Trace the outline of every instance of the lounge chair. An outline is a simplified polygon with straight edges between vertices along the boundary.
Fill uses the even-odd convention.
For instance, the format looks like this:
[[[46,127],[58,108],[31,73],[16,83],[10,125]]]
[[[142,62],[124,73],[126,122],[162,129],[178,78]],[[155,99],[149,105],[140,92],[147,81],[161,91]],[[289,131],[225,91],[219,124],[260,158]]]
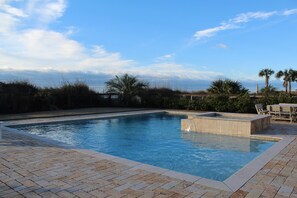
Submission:
[[[263,115],[268,114],[268,110],[264,110],[263,108],[263,104],[255,104],[255,106],[257,113]]]

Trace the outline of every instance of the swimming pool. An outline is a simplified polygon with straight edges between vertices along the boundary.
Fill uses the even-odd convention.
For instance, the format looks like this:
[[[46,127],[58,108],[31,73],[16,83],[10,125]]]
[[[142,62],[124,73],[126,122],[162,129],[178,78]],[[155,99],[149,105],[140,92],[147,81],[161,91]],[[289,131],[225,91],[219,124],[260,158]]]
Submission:
[[[102,119],[45,124],[17,126],[13,127],[35,134],[63,142],[80,148],[93,150],[136,161],[176,171],[216,180],[223,181],[263,152],[273,145],[275,142],[256,139],[245,138],[215,135],[192,132],[185,132],[180,130],[180,125],[181,119],[187,117],[182,115],[174,115],[166,113],[161,113],[157,114],[153,114]]]

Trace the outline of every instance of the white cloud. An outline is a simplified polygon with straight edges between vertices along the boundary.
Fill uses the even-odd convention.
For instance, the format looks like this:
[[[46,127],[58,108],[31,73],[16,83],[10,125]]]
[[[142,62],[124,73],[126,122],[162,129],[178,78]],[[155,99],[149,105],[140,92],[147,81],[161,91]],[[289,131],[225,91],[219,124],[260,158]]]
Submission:
[[[49,23],[54,21],[63,16],[63,14],[66,8],[66,0],[28,0],[28,5],[27,3],[26,11],[29,15],[33,17],[37,17],[38,20],[44,23]]]
[[[103,46],[94,46],[92,50],[91,51],[92,53],[88,56],[77,63],[77,67],[81,69],[86,68],[90,71],[99,72],[107,74],[117,73],[122,70],[123,70],[127,67],[134,64],[134,60],[125,60],[121,57],[120,53],[109,52],[105,50]]]
[[[290,15],[297,14],[297,9],[291,9],[289,10],[285,10],[283,13],[284,16],[289,16]]]
[[[9,14],[10,14],[14,16],[21,17],[27,17],[27,13],[26,15],[23,10],[19,9],[16,8],[9,5],[3,3],[2,5],[0,2],[0,9]]]
[[[215,35],[217,33],[221,31],[227,30],[230,29],[234,29],[238,27],[232,24],[228,24],[224,23],[225,24],[221,24],[221,25],[216,27],[203,30],[197,31],[194,36],[196,40],[199,40],[206,37],[211,37]]]
[[[157,63],[158,62],[168,61],[171,60],[173,57],[174,59],[175,54],[173,53],[171,54],[166,54],[162,56],[158,57],[155,59]]]
[[[213,80],[224,75],[221,73],[209,71],[201,71],[193,69],[185,69],[182,64],[172,63],[159,63],[150,65],[147,66],[142,68],[132,69],[129,71],[138,75],[148,76],[152,76],[162,78],[167,78],[176,77],[182,79],[209,80]]]
[[[49,24],[56,21],[63,16],[67,4],[66,0],[28,0],[22,2],[23,7],[13,7],[10,3],[18,0],[0,0],[0,69],[4,69],[12,72],[17,71],[32,70],[36,71],[79,72],[91,72],[99,74],[108,74],[112,75],[124,73],[138,74],[147,76],[158,77],[173,77],[193,79],[212,79],[222,75],[219,73],[194,70],[173,62],[174,54],[167,54],[158,58],[157,64],[149,64],[142,66],[134,60],[123,58],[120,52],[109,52],[104,46],[98,45],[91,47],[87,47],[75,40],[69,37],[77,31],[77,27],[65,27],[66,31],[61,31],[51,30]]]
[[[67,3],[63,0],[28,0],[26,5],[22,8],[15,8],[9,5],[9,1],[0,0],[0,5],[0,44],[0,68],[8,68],[18,70],[47,70],[70,71],[78,70],[83,71],[89,70],[100,71],[103,73],[109,69],[113,70],[121,70],[118,67],[126,66],[134,61],[122,59],[120,53],[109,52],[101,46],[96,46],[90,49],[87,48],[80,43],[68,37],[78,29],[74,27],[67,27],[65,33],[51,30],[47,28],[42,28],[38,27],[21,29],[19,23],[23,22],[23,18],[27,17],[33,20],[37,15],[41,23],[46,25],[51,22],[56,20],[63,15]]]
[[[19,20],[14,17],[8,14],[4,13],[1,13],[0,11],[0,33],[5,34],[7,33],[15,27],[15,25],[18,21]]]
[[[294,14],[297,14],[297,9],[293,9],[291,10],[287,10],[283,12],[278,11],[266,12],[252,12],[242,13],[233,18],[230,19],[226,22],[222,22],[220,25],[215,27],[197,31],[194,35],[195,40],[200,40],[203,38],[207,38],[215,36],[218,33],[222,31],[240,28],[241,27],[240,25],[250,22],[254,20],[265,20],[273,16],[282,16],[286,15],[286,16]]]
[[[260,19],[267,19],[272,16],[277,14],[277,12],[275,11],[271,12],[251,12],[239,14],[238,16],[234,18],[229,20],[229,23],[233,23],[237,24],[250,22],[251,20]]]
[[[229,47],[227,45],[223,43],[220,43],[216,45],[215,48],[226,49]]]
[[[174,55],[175,54],[167,54],[163,56],[163,58],[168,59],[172,58]]]
[[[66,31],[65,34],[66,36],[70,36],[77,33],[79,30],[80,29],[74,26],[68,26],[70,27],[66,27]]]
[[[60,33],[54,31],[50,31],[38,29],[32,29],[22,32],[21,37],[18,38],[19,43],[21,48],[25,50],[19,54],[28,57],[43,59],[68,59],[77,57],[77,58],[81,57],[84,49],[79,43],[73,40],[69,39],[64,35]]]

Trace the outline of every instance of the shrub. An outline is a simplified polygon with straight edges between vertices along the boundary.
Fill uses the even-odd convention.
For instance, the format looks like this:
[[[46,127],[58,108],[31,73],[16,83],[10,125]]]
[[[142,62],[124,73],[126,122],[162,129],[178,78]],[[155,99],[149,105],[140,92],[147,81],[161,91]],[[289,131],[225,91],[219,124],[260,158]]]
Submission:
[[[55,106],[62,109],[78,108],[85,107],[99,106],[100,102],[100,98],[98,96],[95,91],[91,90],[85,83],[78,81],[74,83],[64,83],[61,87],[57,88],[50,88],[48,89],[51,95],[50,97],[52,97],[54,101]]]
[[[100,106],[102,100],[100,96],[94,91],[89,88],[85,83],[81,82],[70,83],[66,83],[60,87],[56,88],[40,88],[33,85],[28,82],[24,81],[15,81],[7,83],[0,82],[0,113],[17,113],[33,111],[51,110],[58,109],[65,109],[87,107],[93,107]]]
[[[180,98],[181,100],[180,93],[182,92],[178,91],[174,91],[170,89],[166,88],[151,88],[147,89],[143,96],[143,104],[145,107],[158,108],[172,108],[180,106],[181,105],[178,105]]]
[[[235,107],[231,104],[231,100],[230,100],[228,95],[218,95],[216,96],[212,96],[208,97],[209,102],[209,106],[210,106],[212,110],[220,112],[232,112],[234,108]]]
[[[256,111],[254,106],[255,104],[251,98],[250,98],[249,94],[246,93],[246,94],[241,95],[236,99],[235,104],[236,112],[241,113],[255,113]]]
[[[0,83],[0,112],[5,113],[13,113],[31,111],[29,110],[34,109],[34,96],[39,90],[40,89],[26,81],[12,81],[14,82],[4,83]]]

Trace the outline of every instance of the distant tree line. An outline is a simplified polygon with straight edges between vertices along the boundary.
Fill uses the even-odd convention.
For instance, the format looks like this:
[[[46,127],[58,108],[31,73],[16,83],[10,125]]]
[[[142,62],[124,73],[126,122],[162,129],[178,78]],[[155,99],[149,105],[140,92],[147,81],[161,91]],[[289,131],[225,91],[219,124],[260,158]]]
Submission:
[[[287,93],[277,92],[273,89],[263,90],[263,95],[259,97],[250,95],[248,89],[244,88],[240,82],[227,79],[223,80],[217,80],[212,82],[206,93],[204,91],[204,96],[200,97],[184,97],[185,94],[180,91],[174,91],[170,89],[162,88],[150,88],[148,83],[140,81],[136,77],[126,74],[122,76],[117,76],[106,83],[109,92],[118,94],[123,103],[136,105],[137,103],[134,96],[140,96],[141,102],[137,104],[144,107],[176,109],[199,110],[204,111],[219,111],[230,112],[251,113],[255,113],[255,103],[261,103],[265,105],[279,103],[297,103],[297,98]],[[267,72],[268,76],[267,84],[268,86],[270,72]]]
[[[58,87],[48,87],[42,88],[25,81],[4,82],[0,82],[0,114],[64,109],[82,108],[91,107],[140,107],[149,108],[180,109],[209,111],[240,112],[245,113],[255,113],[254,105],[261,102],[265,105],[283,102],[289,103],[297,103],[296,96],[291,94],[290,84],[296,80],[291,70],[285,70],[277,73],[287,84],[289,89],[285,92],[277,92],[269,87],[269,78],[274,72],[266,70],[261,72],[261,76],[265,76],[266,86],[261,97],[255,97],[250,95],[248,90],[242,86],[240,82],[227,79],[213,81],[207,91],[202,91],[197,94],[164,88],[150,87],[149,83],[139,80],[137,77],[126,74],[115,77],[106,82],[107,93],[103,95],[91,89],[84,82],[65,83]],[[112,99],[110,95],[117,95],[118,99]],[[196,95],[194,98],[188,95]]]
[[[276,73],[275,76],[276,78],[281,79],[282,77],[283,81],[283,87],[285,88],[285,92],[291,94],[292,90],[292,82],[297,82],[297,70],[290,69],[286,69],[283,71],[281,70]],[[259,77],[265,77],[265,90],[263,91],[275,91],[275,88],[269,84],[269,80],[270,78],[275,72],[274,70],[268,68],[260,70],[259,75]]]

